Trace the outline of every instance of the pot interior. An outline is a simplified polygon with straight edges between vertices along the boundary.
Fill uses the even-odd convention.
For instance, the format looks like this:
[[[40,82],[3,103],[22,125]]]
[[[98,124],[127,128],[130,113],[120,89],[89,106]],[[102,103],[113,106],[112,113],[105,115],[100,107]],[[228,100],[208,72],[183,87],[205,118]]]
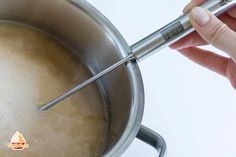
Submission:
[[[94,12],[88,12],[88,10],[93,8],[86,8],[86,5],[78,5],[73,2],[62,0],[32,0],[34,1],[24,0],[0,0],[0,19],[3,20],[13,21],[30,25],[46,32],[65,45],[80,59],[92,75],[97,73],[118,61],[124,56],[128,54],[129,48],[122,38],[118,43],[114,38],[114,32],[110,32],[104,25],[106,25],[96,19],[96,15],[90,15]],[[129,133],[126,132],[126,137],[131,136],[130,142],[132,141],[138,130],[142,115],[142,104],[136,104],[142,102],[143,104],[143,88],[138,67],[135,65],[125,65],[112,72],[106,76],[97,81],[97,85],[104,100],[106,102],[104,108],[106,109],[109,123],[107,142],[106,150],[104,152],[106,155],[118,143],[127,130],[130,126]],[[116,148],[121,147],[126,141],[121,141],[120,145]],[[134,87],[137,82],[141,83],[138,86]],[[135,91],[140,89],[140,94]],[[135,71],[131,73],[131,69]],[[134,131],[131,135],[130,131]],[[78,3],[83,3],[80,0]],[[131,123],[131,117],[133,118]]]

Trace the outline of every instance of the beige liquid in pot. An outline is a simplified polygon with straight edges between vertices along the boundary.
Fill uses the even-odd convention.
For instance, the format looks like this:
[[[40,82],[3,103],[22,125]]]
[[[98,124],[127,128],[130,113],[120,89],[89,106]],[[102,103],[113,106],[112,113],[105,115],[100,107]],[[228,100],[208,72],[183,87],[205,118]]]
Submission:
[[[103,102],[95,85],[90,85],[45,113],[39,112],[39,106],[57,96],[61,94],[80,82],[87,79],[89,75],[87,71],[81,63],[72,55],[70,51],[43,33],[24,26],[13,24],[0,24],[0,157],[91,157],[100,156],[104,149],[107,130],[107,124],[106,115],[103,106]],[[26,141],[30,147],[22,151],[14,151],[7,147],[7,145],[16,131],[21,132],[24,136]]]

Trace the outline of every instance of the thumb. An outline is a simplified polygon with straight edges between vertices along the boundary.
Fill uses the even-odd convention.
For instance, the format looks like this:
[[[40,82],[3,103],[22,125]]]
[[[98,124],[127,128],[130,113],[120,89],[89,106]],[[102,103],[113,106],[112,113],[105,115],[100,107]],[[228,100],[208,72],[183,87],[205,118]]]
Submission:
[[[196,30],[201,36],[203,38],[209,43],[225,52],[236,62],[236,33],[232,30],[215,16],[213,15],[208,11],[200,7],[195,7],[190,13],[190,20],[193,26]]]

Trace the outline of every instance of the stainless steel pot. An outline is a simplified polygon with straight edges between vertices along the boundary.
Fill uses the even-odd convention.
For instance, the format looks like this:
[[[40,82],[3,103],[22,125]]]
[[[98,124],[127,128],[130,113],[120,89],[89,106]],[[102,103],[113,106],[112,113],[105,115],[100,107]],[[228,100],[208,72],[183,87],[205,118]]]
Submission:
[[[163,47],[166,42],[170,43],[175,41],[182,36],[184,31],[189,33],[194,30],[190,26],[187,16],[183,17],[167,26],[163,31],[158,31],[134,45],[130,48],[124,39],[111,23],[100,13],[94,8],[86,2],[81,0],[0,0],[0,19],[15,21],[28,24],[41,29],[49,33],[73,50],[76,55],[94,75],[133,52],[137,54],[137,59],[141,59],[155,49],[158,46]],[[97,82],[101,92],[106,101],[110,125],[107,142],[107,147],[103,155],[107,157],[120,156],[128,147],[136,137],[152,146],[159,151],[159,157],[163,157],[166,149],[166,144],[161,136],[147,128],[141,125],[144,107],[144,91],[142,79],[137,62],[134,59],[132,62],[112,72],[108,75]],[[224,6],[224,10],[228,8],[232,1],[215,1],[220,7]],[[220,13],[218,8],[210,7],[216,13]],[[173,37],[174,34],[175,39],[170,42],[168,39]],[[179,26],[179,22],[182,22],[181,27]]]

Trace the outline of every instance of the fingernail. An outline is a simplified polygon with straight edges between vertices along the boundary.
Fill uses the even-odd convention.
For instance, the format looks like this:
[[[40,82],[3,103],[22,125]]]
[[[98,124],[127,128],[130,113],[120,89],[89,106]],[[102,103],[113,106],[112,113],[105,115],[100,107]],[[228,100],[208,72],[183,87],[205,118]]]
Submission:
[[[200,7],[196,7],[193,9],[192,10],[190,14],[190,18],[192,18],[196,24],[202,27],[208,24],[209,23],[211,18],[210,17],[206,10]]]

